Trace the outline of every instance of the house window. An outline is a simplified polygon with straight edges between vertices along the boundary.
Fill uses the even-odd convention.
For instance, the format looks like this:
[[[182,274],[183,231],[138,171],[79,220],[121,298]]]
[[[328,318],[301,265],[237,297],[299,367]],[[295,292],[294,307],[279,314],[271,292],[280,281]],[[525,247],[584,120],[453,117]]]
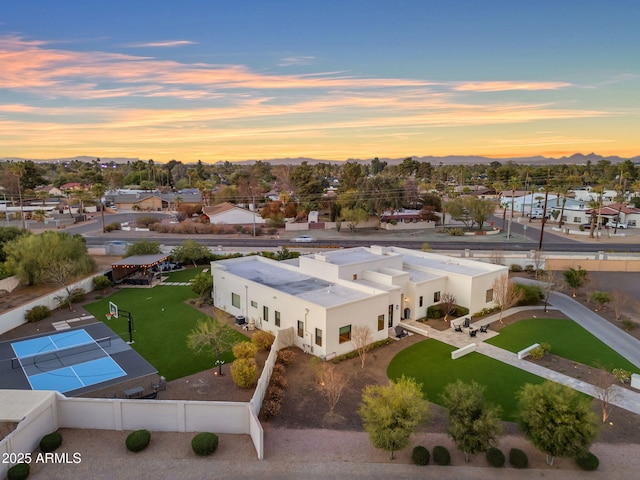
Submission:
[[[319,346],[322,346],[322,330],[317,328],[315,330],[315,344]]]
[[[383,330],[385,326],[384,315],[384,314],[378,316],[378,331],[379,331]]]
[[[267,306],[263,306],[263,320],[265,321],[269,321],[269,310]]]
[[[274,313],[275,319],[275,325],[278,327],[280,327],[280,313],[279,311],[275,311]]]
[[[582,217],[574,217],[573,220],[574,223],[580,223],[582,219],[580,218]]]
[[[252,301],[250,302],[251,306],[251,307],[256,308],[258,308],[258,305],[256,301]]]
[[[567,216],[565,215],[562,216],[562,221],[565,222],[567,221]]]
[[[240,295],[236,294],[237,293],[232,293],[232,306],[236,308],[240,308]]]
[[[304,335],[304,324],[302,321],[298,321],[297,324],[297,334],[299,337],[303,337]]]
[[[485,301],[486,303],[493,301],[493,288],[486,290]]]
[[[419,307],[422,307],[423,305],[423,296],[420,296],[419,299]]]
[[[435,303],[440,302],[440,291],[436,291],[438,292],[434,292],[433,301]]]
[[[339,330],[339,344],[347,342],[351,340],[351,325],[346,326],[342,327]]]

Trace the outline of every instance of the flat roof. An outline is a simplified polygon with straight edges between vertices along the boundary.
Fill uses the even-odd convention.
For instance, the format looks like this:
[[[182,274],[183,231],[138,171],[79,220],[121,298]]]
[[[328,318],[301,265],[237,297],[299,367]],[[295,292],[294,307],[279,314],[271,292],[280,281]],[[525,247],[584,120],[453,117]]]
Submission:
[[[463,260],[450,257],[444,257],[440,258],[433,256],[426,257],[403,254],[403,263],[408,266],[417,266],[430,269],[443,271],[449,273],[471,276],[490,272],[491,270],[487,268],[482,268],[483,264],[477,261],[469,262]]]
[[[364,262],[372,260],[378,260],[386,257],[372,252],[368,248],[360,247],[341,250],[337,250],[320,254],[316,254],[313,258],[318,259],[319,256],[327,258],[329,264],[340,265],[345,265]]]
[[[304,274],[261,260],[256,257],[243,257],[245,258],[219,262],[225,265],[229,273],[274,289],[321,306],[330,307],[369,297],[367,293]]]

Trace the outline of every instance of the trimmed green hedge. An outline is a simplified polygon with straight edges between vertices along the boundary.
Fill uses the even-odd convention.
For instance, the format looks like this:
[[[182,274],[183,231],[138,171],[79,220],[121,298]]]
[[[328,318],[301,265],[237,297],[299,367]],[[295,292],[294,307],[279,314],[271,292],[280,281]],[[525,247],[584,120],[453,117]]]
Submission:
[[[495,447],[488,447],[486,454],[486,460],[491,466],[499,468],[504,466],[506,459],[504,453],[499,449]]]
[[[544,300],[544,294],[543,290],[539,286],[535,286],[518,283],[516,283],[514,287],[516,291],[520,293],[520,299],[518,302],[519,306],[533,305],[537,305],[540,301]]]
[[[417,465],[424,466],[429,464],[430,458],[430,454],[427,448],[421,445],[420,445],[413,448],[412,455],[412,461]]]
[[[515,468],[520,469],[528,467],[528,458],[525,452],[517,448],[512,448],[509,453],[509,463]]]
[[[209,432],[203,432],[195,435],[192,440],[191,444],[193,452],[197,455],[202,456],[207,456],[212,454],[217,448],[219,442],[219,438],[215,433]]]
[[[151,433],[147,430],[143,429],[142,430],[132,431],[127,437],[126,442],[126,446],[128,450],[134,452],[138,452],[143,450],[147,448],[150,442]]]
[[[449,465],[451,459],[450,454],[447,448],[443,446],[438,445],[433,448],[433,457],[434,461],[437,465],[444,466]]]
[[[43,436],[39,444],[41,451],[47,453],[52,452],[59,448],[62,443],[62,436],[58,431]]]
[[[597,456],[590,452],[588,452],[575,458],[576,462],[581,469],[587,471],[595,471],[599,466],[599,460]]]
[[[29,464],[24,463],[20,463],[15,465],[8,470],[7,475],[7,480],[23,480],[27,479],[30,473],[30,468]]]

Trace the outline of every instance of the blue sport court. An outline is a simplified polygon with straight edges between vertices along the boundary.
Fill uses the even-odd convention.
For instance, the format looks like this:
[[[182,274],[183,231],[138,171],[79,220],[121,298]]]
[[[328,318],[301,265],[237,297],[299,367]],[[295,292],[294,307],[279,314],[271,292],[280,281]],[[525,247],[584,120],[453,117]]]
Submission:
[[[17,339],[0,342],[0,388],[9,389],[54,390],[69,396],[80,396],[96,390],[102,391],[102,395],[111,397],[121,394],[117,386],[121,383],[155,374],[157,370],[135,351],[103,322],[97,322],[61,332],[51,332],[33,337]]]
[[[123,369],[107,354],[101,345],[110,346],[111,337],[95,341],[84,329],[80,329],[11,343],[16,356],[12,360],[12,368],[22,368],[33,390],[56,390],[63,393],[89,386],[126,375]]]

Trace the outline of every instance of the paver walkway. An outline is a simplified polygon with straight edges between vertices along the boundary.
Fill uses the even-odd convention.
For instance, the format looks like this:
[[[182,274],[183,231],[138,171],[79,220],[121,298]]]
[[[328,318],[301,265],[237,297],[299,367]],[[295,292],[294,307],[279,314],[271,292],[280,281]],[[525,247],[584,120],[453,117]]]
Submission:
[[[483,342],[499,333],[490,330],[486,333],[477,333],[477,337],[471,337],[465,332],[455,332],[453,328],[441,331],[414,320],[407,320],[402,323],[409,330],[459,348],[475,342],[477,352],[539,376],[570,387],[597,398],[599,388],[588,383],[546,368],[524,359],[518,359],[517,354]],[[550,298],[551,308],[559,310],[582,326],[634,364],[640,366],[640,342],[619,329],[566,295],[553,292]],[[613,386],[614,393],[609,403],[640,415],[640,393],[617,386]],[[482,325],[487,325],[499,320],[499,313],[484,318],[472,324],[476,328]],[[523,310],[540,310],[544,307],[516,307],[505,312],[503,316],[508,316]]]

